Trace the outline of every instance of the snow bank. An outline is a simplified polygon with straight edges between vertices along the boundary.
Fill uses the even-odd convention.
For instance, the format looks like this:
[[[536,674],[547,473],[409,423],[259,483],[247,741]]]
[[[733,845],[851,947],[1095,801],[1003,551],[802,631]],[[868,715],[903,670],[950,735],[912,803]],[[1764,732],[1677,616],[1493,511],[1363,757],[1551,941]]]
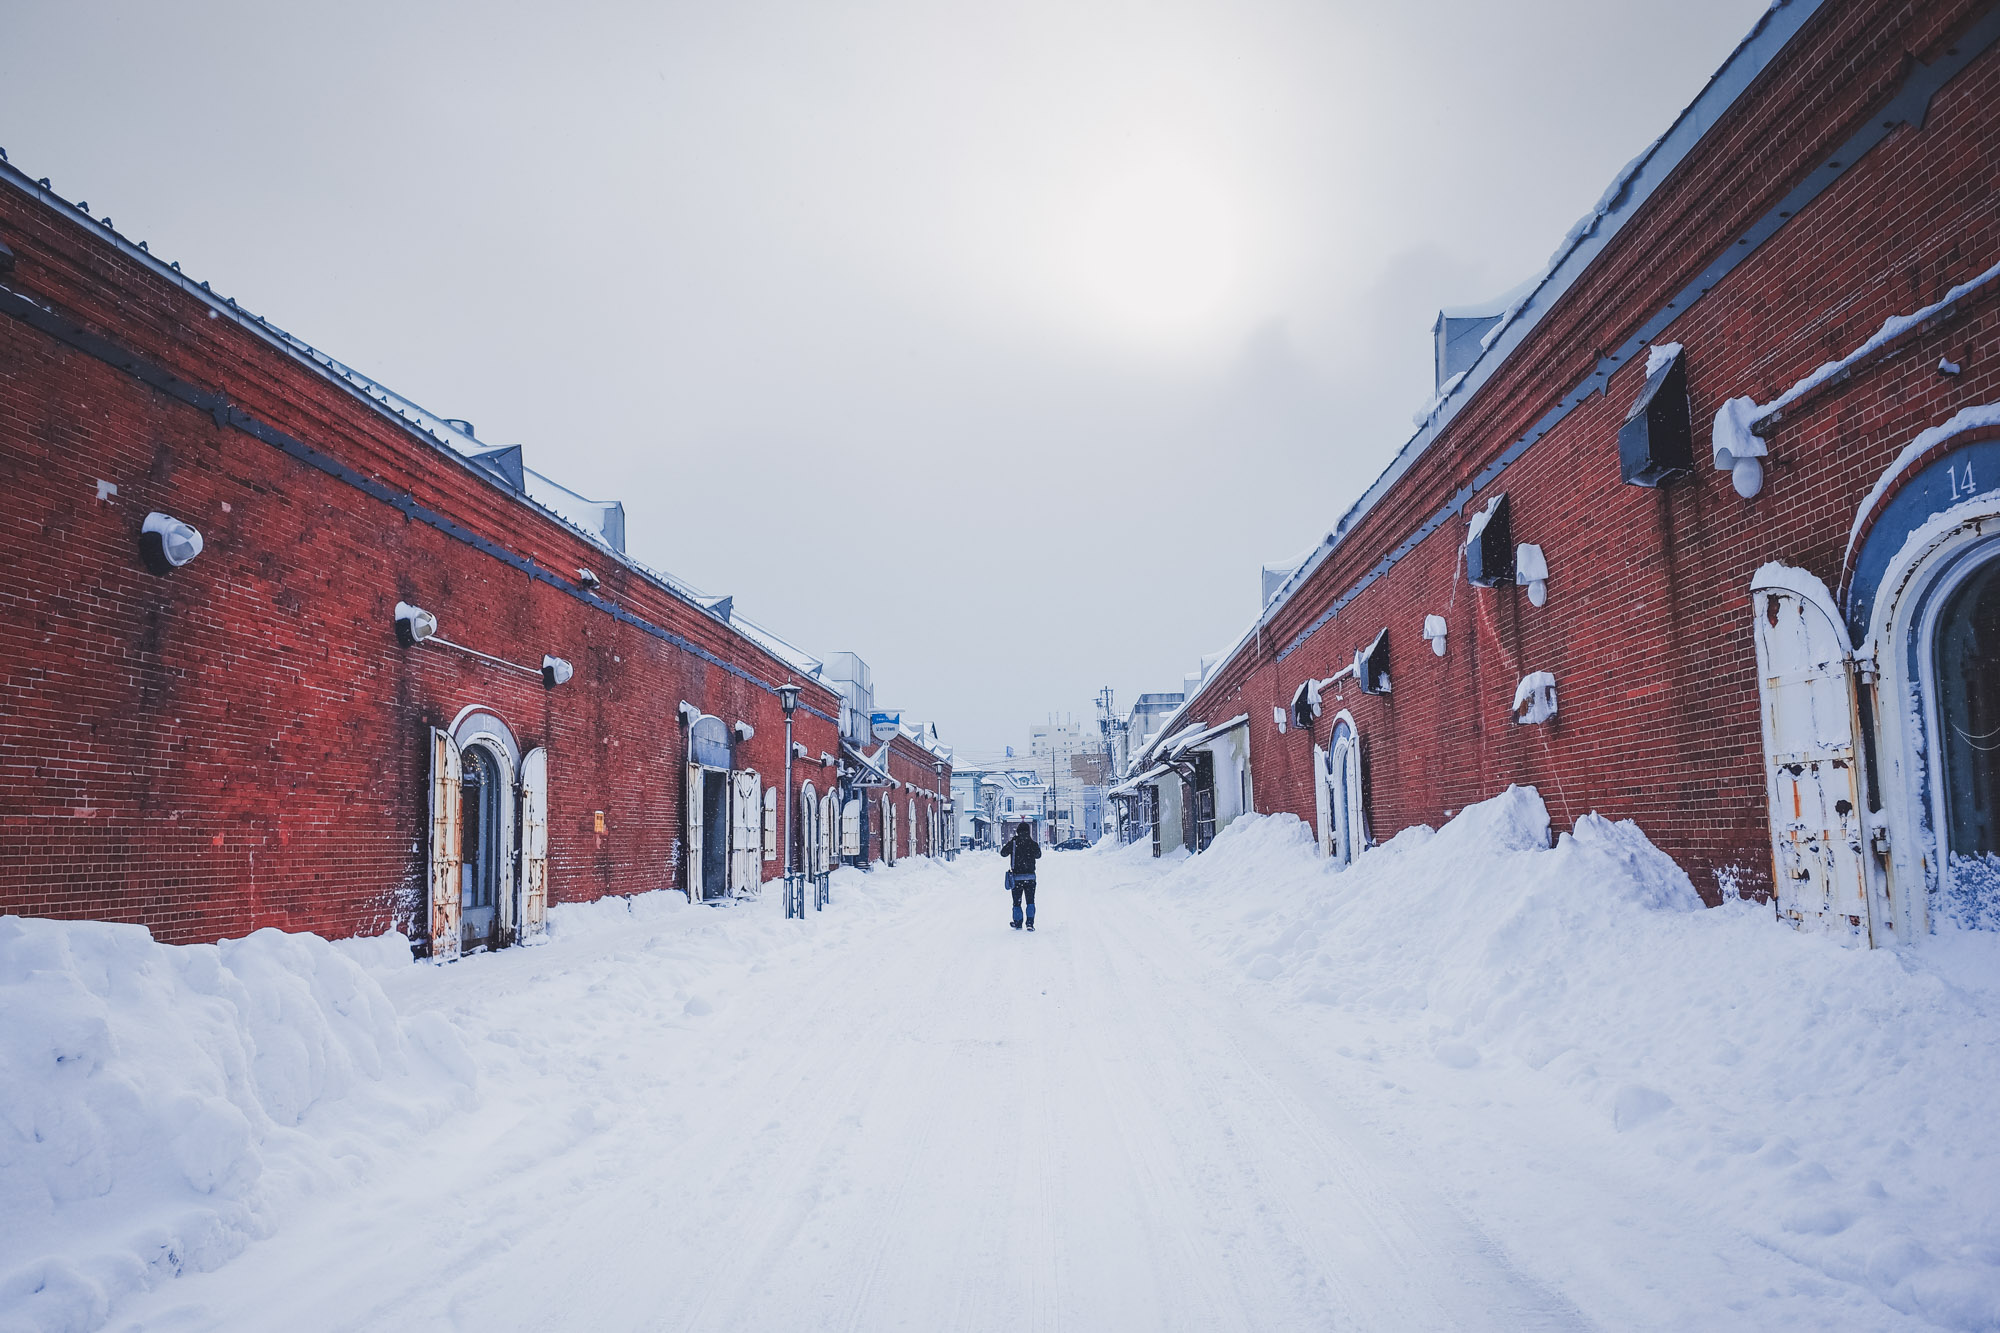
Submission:
[[[0,917],[0,1239],[0,1329],[81,1330],[102,1324],[119,1298],[182,1272],[212,1269],[267,1232],[285,1200],[343,1181],[375,1155],[426,1131],[471,1098],[472,1066],[453,1029],[433,1017],[402,1021],[363,965],[320,938],[268,930],[217,945],[167,946],[140,926]],[[358,945],[378,960],[410,953],[400,939]]]
[[[1703,911],[1688,878],[1632,824],[1589,815],[1550,845],[1547,809],[1534,789],[1517,787],[1465,811],[1441,829],[1412,828],[1338,872],[1316,856],[1309,831],[1291,816],[1239,818],[1204,856],[1162,873],[1148,891],[1184,894],[1187,919],[1251,978],[1303,1012],[1331,1005],[1420,1065],[1454,1078],[1493,1080],[1495,1099],[1581,1103],[1629,1170],[1715,1214],[1717,1223],[1933,1324],[1967,1329],[2000,1327],[2000,1148],[1992,1095],[2000,1069],[2000,937],[1965,933],[1917,950],[1861,952],[1781,928],[1766,907],[1740,903]]]

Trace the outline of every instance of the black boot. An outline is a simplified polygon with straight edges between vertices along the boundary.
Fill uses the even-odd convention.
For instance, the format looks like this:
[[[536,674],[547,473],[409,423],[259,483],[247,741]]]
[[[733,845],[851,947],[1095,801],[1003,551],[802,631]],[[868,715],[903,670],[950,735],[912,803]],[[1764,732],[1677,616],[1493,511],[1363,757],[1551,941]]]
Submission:
[[[1018,921],[1010,921],[1010,926],[1014,929],[1018,930],[1022,928],[1022,923]]]

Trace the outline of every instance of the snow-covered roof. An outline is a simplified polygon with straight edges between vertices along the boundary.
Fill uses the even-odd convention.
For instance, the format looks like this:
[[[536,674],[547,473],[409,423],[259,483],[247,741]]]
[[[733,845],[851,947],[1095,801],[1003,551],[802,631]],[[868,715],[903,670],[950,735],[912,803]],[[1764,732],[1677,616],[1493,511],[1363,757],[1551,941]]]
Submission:
[[[1169,758],[1176,758],[1187,752],[1238,728],[1247,727],[1250,715],[1244,712],[1223,723],[1203,729],[1176,742],[1166,753]]]
[[[1570,227],[1541,274],[1516,291],[1521,293],[1482,337],[1479,354],[1469,367],[1446,382],[1410,437],[1378,477],[1348,509],[1311,554],[1269,598],[1213,672],[1204,674],[1203,688],[1250,643],[1440,437],[1589,268],[1670,175],[1821,6],[1823,0],[1775,0],[1695,98],[1664,133],[1616,174],[1591,210]],[[1169,728],[1193,707],[1201,694],[1199,687],[1163,725]]]
[[[496,447],[478,440],[469,421],[438,415],[228,298],[215,294],[209,284],[183,275],[178,264],[155,257],[147,245],[118,233],[109,218],[98,219],[15,167],[0,149],[0,179],[59,215],[73,217],[100,230],[104,239],[131,261],[211,310],[369,406],[419,440],[458,462],[482,482],[499,488],[601,548],[605,555],[674,597],[706,611],[705,595],[684,581],[649,566],[624,551],[624,510],[619,502],[595,501],[515,461],[516,477],[491,456],[517,447]],[[770,632],[735,617],[718,617],[745,638],[795,668],[817,676],[818,661]]]
[[[1160,764],[1107,789],[1105,793],[1106,797],[1116,797],[1133,791],[1173,771],[1168,765]]]

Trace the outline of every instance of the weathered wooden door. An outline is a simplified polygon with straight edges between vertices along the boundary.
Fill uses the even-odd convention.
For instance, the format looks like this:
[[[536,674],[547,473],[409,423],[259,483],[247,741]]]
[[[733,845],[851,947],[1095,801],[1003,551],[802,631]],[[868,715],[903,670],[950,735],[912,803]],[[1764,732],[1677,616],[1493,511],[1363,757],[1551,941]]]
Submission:
[[[858,858],[861,854],[861,798],[850,798],[843,806],[841,814],[840,851],[843,856]]]
[[[830,872],[837,864],[842,811],[837,791],[829,791],[822,800],[821,809],[822,873]]]
[[[548,785],[547,752],[542,748],[535,748],[522,758],[520,784],[521,852],[520,866],[521,890],[520,936],[524,940],[534,940],[544,935],[548,897]]]
[[[775,785],[765,790],[763,798],[763,859],[768,862],[777,860],[779,849],[779,819],[778,800],[779,790]]]
[[[460,953],[460,910],[462,890],[461,757],[458,745],[448,733],[432,727],[428,814],[429,847],[428,864],[429,923],[432,959],[440,963],[456,959]]]
[[[738,896],[755,894],[760,886],[760,865],[763,804],[760,775],[755,770],[739,770],[732,775],[730,893]]]
[[[704,769],[699,763],[688,763],[686,767],[684,806],[684,852],[686,857],[685,886],[690,902],[700,903],[704,896],[703,874],[704,784]]]
[[[1866,875],[1861,785],[1856,746],[1857,724],[1852,658],[1844,629],[1828,598],[1796,571],[1767,565],[1752,594],[1777,914],[1797,927],[1864,944],[1872,939]]]
[[[1330,855],[1333,847],[1333,827],[1330,796],[1330,776],[1325,748],[1314,744],[1312,766],[1316,819],[1316,829],[1320,855],[1325,858]]]

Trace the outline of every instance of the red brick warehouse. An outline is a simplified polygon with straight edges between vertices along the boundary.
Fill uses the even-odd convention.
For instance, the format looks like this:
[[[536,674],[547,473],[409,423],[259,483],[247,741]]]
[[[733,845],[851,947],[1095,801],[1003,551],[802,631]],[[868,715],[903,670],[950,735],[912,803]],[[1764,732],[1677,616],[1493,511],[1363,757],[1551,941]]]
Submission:
[[[1255,622],[1132,766],[1122,791],[1126,833],[1204,846],[1233,797],[1216,791],[1224,744],[1248,745],[1242,784],[1254,808],[1312,820],[1325,853],[1340,859],[1415,823],[1435,824],[1513,782],[1538,786],[1559,829],[1589,811],[1635,820],[1689,871],[1706,896],[1770,897],[1798,924],[1877,944],[1924,935],[1942,918],[2000,910],[2000,758],[1972,742],[2000,721],[2000,110],[2000,11],[1985,3],[1790,2],[1769,10],[1686,112],[1613,186],[1534,282],[1492,307],[1439,316],[1436,403],[1387,469],[1268,601]]]
[[[674,887],[702,899],[746,895],[781,872],[783,839],[792,838],[802,870],[831,864],[831,841],[806,845],[838,816],[840,698],[804,652],[624,554],[622,508],[590,502],[527,468],[519,450],[483,447],[468,423],[437,417],[215,294],[13,168],[0,166],[0,503],[14,547],[0,606],[6,696],[0,702],[0,912],[144,922],[166,941],[207,940],[269,926],[341,936],[398,929],[441,956],[538,934],[546,905]],[[792,832],[782,830],[786,721],[777,688],[795,682]],[[919,787],[942,792],[927,756]]]

